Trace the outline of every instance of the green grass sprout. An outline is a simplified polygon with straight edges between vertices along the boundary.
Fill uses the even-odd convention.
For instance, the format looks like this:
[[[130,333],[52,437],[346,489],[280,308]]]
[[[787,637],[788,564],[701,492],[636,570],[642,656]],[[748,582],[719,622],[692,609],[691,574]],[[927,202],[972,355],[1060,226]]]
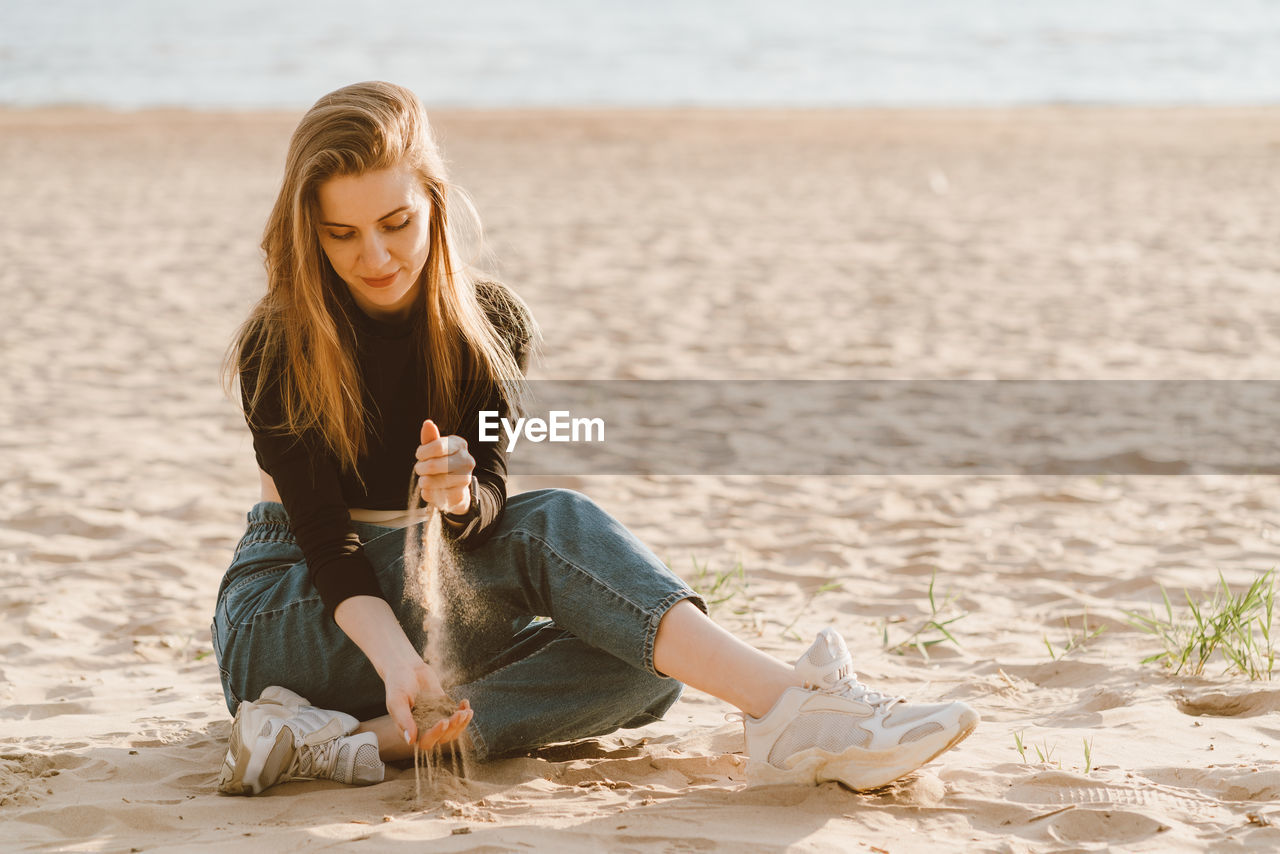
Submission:
[[[1089,625],[1087,608],[1083,614],[1081,631],[1077,633],[1073,631],[1067,618],[1063,620],[1067,635],[1066,642],[1062,645],[1060,651],[1051,641],[1046,633],[1043,639],[1052,660],[1057,661],[1064,658],[1078,649],[1082,648],[1091,640],[1106,631],[1106,625],[1100,625],[1091,629]]]
[[[1048,765],[1052,764],[1061,769],[1061,761],[1055,761],[1053,757],[1056,750],[1056,745],[1050,745],[1045,738],[1040,745],[1032,745],[1035,751],[1041,764]]]
[[[710,609],[730,600],[746,590],[745,568],[740,560],[734,567],[724,571],[712,569],[710,560],[700,564],[697,557],[692,558],[694,574],[689,583],[693,590],[700,594]]]
[[[1023,735],[1026,730],[1019,730],[1013,732],[1016,750],[1019,754],[1024,765],[1027,764],[1026,746],[1023,740]]]
[[[1143,663],[1158,663],[1179,675],[1185,670],[1191,675],[1201,675],[1217,653],[1228,662],[1224,673],[1238,672],[1251,680],[1270,680],[1274,676],[1276,656],[1273,628],[1275,593],[1275,568],[1258,576],[1246,591],[1234,594],[1220,571],[1218,585],[1211,599],[1197,602],[1188,590],[1183,591],[1188,607],[1186,614],[1175,614],[1167,591],[1161,584],[1164,612],[1158,615],[1153,608],[1147,615],[1129,611],[1130,625],[1159,640],[1164,649],[1143,659]]]
[[[882,638],[884,648],[889,652],[895,654],[904,654],[911,649],[918,651],[925,659],[929,659],[929,649],[939,644],[947,642],[961,646],[948,627],[968,614],[962,613],[944,620],[939,618],[951,602],[949,593],[940,606],[935,595],[936,569],[931,578],[928,590],[928,600],[930,608],[930,616],[906,638],[891,645],[888,630],[888,621],[883,625]]]
[[[761,616],[754,606],[744,565],[740,559],[728,570],[713,569],[710,560],[701,563],[696,557],[691,557],[693,565],[693,574],[688,580],[690,587],[704,599],[710,612],[729,608],[734,615],[751,624],[757,635],[763,633]]]

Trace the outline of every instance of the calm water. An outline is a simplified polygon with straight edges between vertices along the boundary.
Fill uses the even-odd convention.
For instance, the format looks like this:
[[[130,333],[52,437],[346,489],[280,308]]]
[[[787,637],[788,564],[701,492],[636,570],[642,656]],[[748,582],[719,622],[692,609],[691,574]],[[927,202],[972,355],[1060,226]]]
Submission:
[[[479,0],[473,2],[284,0],[280,2],[149,0],[5,0],[0,16],[0,105],[93,104],[117,107],[305,107],[326,91],[356,80],[382,77],[411,86],[431,105],[463,106],[632,105],[996,105],[1042,103],[1193,104],[1280,103],[1280,0],[911,0],[897,4],[877,0]]]

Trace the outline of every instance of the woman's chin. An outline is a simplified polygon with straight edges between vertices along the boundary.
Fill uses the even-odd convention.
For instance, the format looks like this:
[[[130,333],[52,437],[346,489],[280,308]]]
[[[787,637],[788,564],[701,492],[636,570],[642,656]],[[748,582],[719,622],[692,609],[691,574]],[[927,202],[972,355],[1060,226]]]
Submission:
[[[412,307],[416,294],[416,288],[399,289],[389,293],[387,289],[376,289],[361,285],[351,289],[356,302],[366,313],[379,319],[392,320],[406,318]]]

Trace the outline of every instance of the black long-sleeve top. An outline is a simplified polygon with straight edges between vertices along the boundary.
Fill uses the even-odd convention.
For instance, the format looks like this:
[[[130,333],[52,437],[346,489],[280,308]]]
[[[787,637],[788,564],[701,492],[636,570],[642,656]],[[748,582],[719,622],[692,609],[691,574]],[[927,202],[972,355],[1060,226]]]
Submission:
[[[352,523],[349,508],[405,511],[411,484],[422,422],[428,418],[426,383],[418,354],[423,344],[415,338],[413,319],[391,322],[367,316],[342,288],[337,288],[344,309],[353,322],[366,411],[372,415],[367,448],[358,460],[358,475],[341,471],[337,458],[316,434],[295,435],[269,431],[261,426],[282,423],[282,408],[277,385],[270,385],[256,412],[250,414],[249,393],[256,380],[257,364],[242,364],[240,377],[242,398],[258,464],[273,479],[316,588],[330,617],[340,602],[357,594],[385,597]],[[455,433],[465,438],[476,465],[473,472],[471,505],[465,514],[447,515],[445,529],[463,549],[481,542],[501,513],[506,500],[506,460],[503,442],[478,442],[478,411]],[[490,319],[506,338],[522,371],[527,371],[529,341],[513,336],[508,325],[491,313]],[[496,389],[482,408],[509,414]]]

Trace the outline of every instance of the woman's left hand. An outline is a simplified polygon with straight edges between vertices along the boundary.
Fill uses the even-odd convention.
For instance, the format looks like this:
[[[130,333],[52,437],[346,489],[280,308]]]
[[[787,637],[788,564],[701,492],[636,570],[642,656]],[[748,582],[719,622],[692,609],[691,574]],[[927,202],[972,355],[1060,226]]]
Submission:
[[[468,452],[466,439],[455,435],[441,437],[438,427],[430,420],[425,420],[422,425],[414,472],[420,477],[419,488],[424,501],[445,513],[462,514],[469,509],[471,501],[471,481],[476,462]]]

